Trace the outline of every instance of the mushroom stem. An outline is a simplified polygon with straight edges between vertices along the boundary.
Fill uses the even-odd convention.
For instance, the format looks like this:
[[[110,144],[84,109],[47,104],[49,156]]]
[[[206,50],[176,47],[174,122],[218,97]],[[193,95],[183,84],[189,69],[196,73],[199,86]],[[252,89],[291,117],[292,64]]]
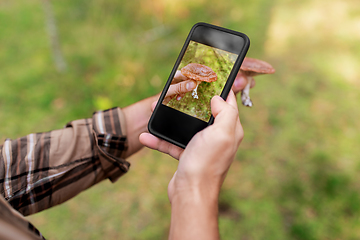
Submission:
[[[251,77],[246,77],[248,81],[247,84],[243,90],[242,89],[241,96],[242,103],[244,106],[251,107],[252,107],[252,102],[249,95],[250,88],[251,82]]]
[[[192,92],[192,94],[193,98],[198,99],[197,91],[198,85],[202,82],[200,81],[196,81],[196,87]]]

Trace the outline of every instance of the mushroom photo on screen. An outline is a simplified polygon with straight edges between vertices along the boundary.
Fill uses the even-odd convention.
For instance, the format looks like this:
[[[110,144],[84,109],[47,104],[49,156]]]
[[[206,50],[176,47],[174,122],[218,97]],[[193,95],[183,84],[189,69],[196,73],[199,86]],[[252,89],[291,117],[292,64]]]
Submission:
[[[209,67],[201,64],[195,63],[189,63],[189,64],[185,66],[181,69],[181,73],[185,76],[192,80],[196,81],[196,87],[192,92],[192,96],[194,99],[198,99],[198,92],[197,94],[198,85],[202,82],[215,82],[218,78],[216,73]]]

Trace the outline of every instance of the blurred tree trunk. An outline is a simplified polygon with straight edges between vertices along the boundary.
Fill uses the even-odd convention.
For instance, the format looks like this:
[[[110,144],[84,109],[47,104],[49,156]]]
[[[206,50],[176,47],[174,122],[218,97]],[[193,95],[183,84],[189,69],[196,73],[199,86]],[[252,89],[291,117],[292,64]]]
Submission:
[[[51,48],[52,53],[56,68],[59,72],[63,72],[67,70],[67,65],[65,61],[62,53],[60,48],[60,44],[57,30],[55,18],[54,14],[50,0],[42,0],[45,16],[46,26]]]

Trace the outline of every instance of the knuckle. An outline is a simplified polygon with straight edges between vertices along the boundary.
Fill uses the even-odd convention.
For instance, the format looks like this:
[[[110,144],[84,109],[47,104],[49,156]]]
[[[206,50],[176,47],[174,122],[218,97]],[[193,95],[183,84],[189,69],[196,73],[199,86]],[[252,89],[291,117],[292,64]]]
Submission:
[[[186,82],[182,82],[180,83],[179,83],[175,89],[175,93],[178,94],[179,94],[183,93],[186,88]]]
[[[236,122],[234,121],[238,121],[239,117],[239,114],[237,108],[233,107],[234,106],[229,106],[227,109],[227,117],[233,121]]]
[[[238,146],[239,146],[242,141],[244,137],[243,131],[238,131],[240,132],[236,138],[236,142]]]
[[[185,83],[184,81],[181,85],[179,91],[180,89],[179,93],[185,93],[186,92],[186,88],[187,80]]]
[[[231,131],[227,132],[226,132],[222,130],[219,130],[215,133],[217,137],[216,138],[218,141],[219,142],[225,145],[227,145],[232,142],[232,138],[231,135],[232,135]]]

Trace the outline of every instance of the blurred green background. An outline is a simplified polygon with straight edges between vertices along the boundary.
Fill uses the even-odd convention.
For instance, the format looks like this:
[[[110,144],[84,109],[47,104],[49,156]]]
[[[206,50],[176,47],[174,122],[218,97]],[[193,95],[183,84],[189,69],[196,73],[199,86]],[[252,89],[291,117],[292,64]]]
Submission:
[[[46,26],[49,22],[47,1],[1,0],[0,5],[0,139],[20,137],[31,132],[41,132],[63,127],[70,120],[91,117],[93,111],[114,106],[123,107],[161,91],[191,26],[196,22],[203,21],[244,32],[251,38],[251,46],[247,56],[262,59],[271,63],[277,71],[274,75],[260,76],[251,92],[254,108],[245,108],[239,104],[240,116],[245,132],[245,136],[225,182],[220,197],[220,231],[223,239],[253,240],[258,239],[290,239],[301,240],[324,239],[360,239],[360,134],[360,113],[358,104],[360,100],[360,5],[358,0],[305,0],[301,1],[281,0],[270,1],[218,0],[135,0],[131,1],[113,0],[67,0],[51,2],[57,26],[59,42],[58,47],[51,47]],[[32,221],[48,239],[167,239],[171,209],[167,197],[167,185],[178,163],[170,157],[145,149],[128,160],[132,163],[131,171],[114,184],[103,182],[64,204],[30,217]],[[62,56],[66,65],[55,66],[53,55]]]

